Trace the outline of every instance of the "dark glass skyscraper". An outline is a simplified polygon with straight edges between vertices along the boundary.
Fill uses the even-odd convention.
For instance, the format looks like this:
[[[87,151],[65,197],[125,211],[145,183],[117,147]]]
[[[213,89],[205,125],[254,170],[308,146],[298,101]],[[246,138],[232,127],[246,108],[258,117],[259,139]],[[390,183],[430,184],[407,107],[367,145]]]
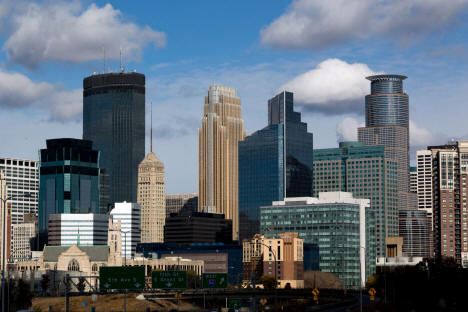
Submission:
[[[312,196],[313,190],[313,135],[307,132],[307,124],[301,121],[301,114],[293,111],[293,92],[283,92],[268,101],[268,115],[269,125],[247,137],[239,143],[239,232],[240,240],[251,237],[260,232],[260,206],[271,205],[272,201],[282,200],[286,197],[299,197]]]
[[[119,72],[93,75],[84,79],[83,84],[83,138],[93,141],[95,147],[101,151],[101,166],[106,169],[109,178],[111,203],[124,201],[137,202],[137,180],[138,166],[145,156],[145,76],[139,73]]]
[[[40,164],[39,183],[39,230],[42,238],[46,238],[41,234],[47,232],[48,222],[48,217],[50,214],[71,213],[101,213],[99,200],[100,198],[99,190],[100,184],[99,166],[100,152],[92,149],[92,141],[66,138],[62,139],[54,139],[46,141],[47,149],[41,149],[39,155]]]
[[[371,94],[367,95],[365,99],[366,126],[358,129],[358,140],[368,145],[383,145],[385,148],[386,157],[392,159],[397,162],[398,168],[397,178],[398,182],[399,209],[406,209],[407,205],[409,188],[408,184],[409,164],[409,101],[408,96],[403,90],[403,80],[407,78],[406,76],[396,75],[374,75],[366,78],[371,81]]]

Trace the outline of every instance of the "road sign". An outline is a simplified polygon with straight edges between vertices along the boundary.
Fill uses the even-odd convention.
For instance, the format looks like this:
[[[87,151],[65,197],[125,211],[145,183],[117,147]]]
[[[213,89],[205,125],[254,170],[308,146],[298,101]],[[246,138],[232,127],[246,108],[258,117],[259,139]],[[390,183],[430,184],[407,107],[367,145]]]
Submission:
[[[187,271],[152,271],[152,288],[165,289],[187,289]]]
[[[239,310],[242,306],[242,299],[238,298],[232,298],[234,299],[229,299],[228,304],[228,308],[236,310]]]
[[[374,301],[375,300],[375,296],[371,295],[370,297],[370,301]]]
[[[228,284],[227,278],[227,274],[225,273],[203,273],[202,276],[202,287],[208,289],[214,289],[227,288]]]
[[[267,299],[265,298],[261,298],[259,301],[262,306],[263,306],[267,303]]]
[[[314,288],[314,291],[313,289],[312,293],[314,296],[318,296],[320,292],[319,291],[317,288]]]
[[[124,267],[118,266],[112,267],[100,267],[99,274],[99,284],[101,290],[120,289],[143,289],[145,286],[145,271],[144,267],[132,267],[128,266]]]
[[[370,288],[368,292],[371,296],[374,296],[376,294],[376,290],[374,288]]]

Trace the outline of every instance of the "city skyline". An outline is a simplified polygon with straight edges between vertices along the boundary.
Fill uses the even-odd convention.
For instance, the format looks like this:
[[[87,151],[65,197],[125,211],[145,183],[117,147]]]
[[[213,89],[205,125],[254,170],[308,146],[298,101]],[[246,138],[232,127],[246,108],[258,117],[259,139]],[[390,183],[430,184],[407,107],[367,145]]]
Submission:
[[[1,30],[3,50],[0,54],[0,80],[6,87],[0,89],[0,121],[8,132],[0,140],[2,157],[38,160],[38,151],[47,138],[64,137],[81,138],[81,80],[95,72],[102,72],[104,51],[106,55],[105,72],[110,68],[115,72],[119,70],[120,46],[123,52],[123,65],[127,71],[136,70],[147,75],[147,113],[150,100],[155,104],[154,116],[164,116],[155,123],[154,150],[166,166],[168,193],[197,192],[197,129],[201,112],[200,102],[207,87],[214,82],[235,87],[243,103],[245,127],[249,135],[266,123],[264,101],[284,89],[294,92],[298,107],[315,136],[315,147],[322,148],[335,146],[337,138],[349,140],[353,129],[364,121],[364,95],[370,93],[365,77],[377,73],[394,73],[408,76],[405,90],[411,97],[410,117],[411,159],[415,158],[415,150],[428,145],[443,144],[451,137],[464,138],[468,131],[459,131],[464,121],[447,113],[451,108],[466,109],[461,105],[468,97],[462,92],[468,81],[464,74],[468,65],[464,56],[466,49],[462,36],[468,30],[466,1],[446,5],[437,1],[430,10],[423,4],[404,4],[400,0],[393,10],[385,11],[386,3],[373,5],[367,2],[355,10],[342,29],[328,29],[327,18],[332,20],[339,10],[332,10],[328,13],[317,13],[318,1],[285,1],[246,3],[213,5],[211,1],[201,4],[138,3],[134,6],[121,1],[91,3],[78,1],[54,3],[32,2],[20,8],[12,4],[0,6],[0,14],[5,17]],[[71,46],[60,40],[60,33],[66,38],[74,35],[76,30],[51,17],[57,14],[76,22],[93,13],[101,19],[103,26],[96,34],[86,25]],[[277,26],[294,26],[288,17],[292,14],[300,14],[315,31],[293,34],[290,39],[282,36]],[[386,11],[377,31],[366,24],[355,22],[370,14]],[[44,33],[28,29],[28,20],[45,26],[53,21],[54,25],[37,29],[54,29]],[[225,23],[224,18],[243,15],[242,22]],[[32,56],[29,51],[43,50],[43,41],[53,48]],[[147,128],[146,147],[149,152],[149,132]],[[177,164],[182,162],[188,165],[182,171]],[[95,41],[85,39],[91,34],[95,34]],[[324,8],[336,6],[323,3]],[[201,14],[210,18],[200,19]],[[223,39],[228,33],[230,40]]]

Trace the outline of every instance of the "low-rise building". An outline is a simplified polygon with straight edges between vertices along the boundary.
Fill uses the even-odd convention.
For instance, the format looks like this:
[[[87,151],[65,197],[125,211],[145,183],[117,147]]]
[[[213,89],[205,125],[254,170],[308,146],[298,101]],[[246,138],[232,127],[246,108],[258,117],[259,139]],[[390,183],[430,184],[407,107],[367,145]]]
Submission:
[[[266,238],[262,235],[256,235],[250,240],[243,240],[243,275],[246,282],[251,281],[251,276],[266,275],[275,276],[278,282],[278,287],[282,288],[288,284],[293,288],[304,288],[304,283],[303,270],[304,266],[303,259],[303,240],[299,238],[297,233],[281,233],[277,238]]]

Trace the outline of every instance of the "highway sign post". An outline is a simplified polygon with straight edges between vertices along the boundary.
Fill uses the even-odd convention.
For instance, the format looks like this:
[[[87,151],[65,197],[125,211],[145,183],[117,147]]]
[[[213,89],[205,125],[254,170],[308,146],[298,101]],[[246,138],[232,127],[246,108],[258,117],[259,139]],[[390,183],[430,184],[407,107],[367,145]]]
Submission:
[[[218,289],[227,288],[228,284],[227,277],[228,277],[227,273],[203,273],[202,276],[202,288],[207,289]]]
[[[374,288],[370,288],[368,292],[370,296],[370,300],[372,301],[376,300],[375,299],[376,290]]]
[[[100,267],[99,274],[99,285],[101,290],[122,289],[132,289],[130,290],[143,289],[145,286],[145,269],[142,267],[128,267],[115,266],[113,267]]]
[[[242,306],[242,299],[238,298],[231,298],[233,299],[229,299],[228,304],[228,308],[236,310],[239,310]]]
[[[152,271],[152,288],[163,289],[187,289],[187,271]]]
[[[313,292],[312,290],[313,297],[314,295],[313,299],[316,303],[317,305],[318,303],[318,296],[320,292],[319,291],[317,288],[314,288]]]

